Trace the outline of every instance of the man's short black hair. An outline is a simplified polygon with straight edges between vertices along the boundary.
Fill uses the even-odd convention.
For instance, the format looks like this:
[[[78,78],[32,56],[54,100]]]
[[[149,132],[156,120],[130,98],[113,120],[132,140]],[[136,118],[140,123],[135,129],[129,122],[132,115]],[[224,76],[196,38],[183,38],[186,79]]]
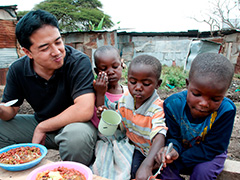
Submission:
[[[156,58],[150,55],[140,55],[136,57],[131,61],[131,62],[129,66],[129,71],[131,68],[131,67],[137,64],[150,65],[152,68],[152,70],[156,76],[157,80],[159,80],[161,75],[162,66],[159,60]]]
[[[221,54],[213,53],[203,53],[198,55],[197,55],[195,59],[193,60],[189,73],[189,81],[190,81],[197,77],[206,77],[210,78],[215,81],[220,81],[227,84],[229,88],[234,74],[234,68],[231,62],[225,57]]]
[[[30,36],[37,30],[45,25],[50,25],[55,27],[59,29],[58,22],[55,16],[48,12],[43,10],[37,10],[35,11],[31,11],[22,17],[16,26],[16,31],[15,31],[17,39],[21,46],[29,50],[30,50],[30,47],[32,44],[30,40]]]

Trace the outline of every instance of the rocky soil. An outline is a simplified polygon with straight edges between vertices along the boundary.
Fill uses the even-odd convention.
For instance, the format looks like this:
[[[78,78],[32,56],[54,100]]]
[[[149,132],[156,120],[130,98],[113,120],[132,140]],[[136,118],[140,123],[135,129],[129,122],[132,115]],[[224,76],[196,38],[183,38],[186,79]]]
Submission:
[[[239,152],[240,146],[240,91],[236,91],[240,86],[240,79],[234,78],[233,82],[226,95],[229,98],[236,104],[237,108],[237,112],[236,116],[233,130],[228,150],[228,159],[240,161],[240,150]],[[170,95],[174,93],[181,91],[185,89],[179,89],[173,88],[175,89],[159,90],[158,92],[160,96],[163,100],[167,98]],[[54,150],[49,150],[47,156],[48,160],[56,161],[61,160],[59,156],[58,151]],[[24,102],[20,109],[19,113],[26,114],[32,114],[33,112],[32,108],[30,106],[27,102]],[[1,100],[3,89],[0,89],[0,100]]]

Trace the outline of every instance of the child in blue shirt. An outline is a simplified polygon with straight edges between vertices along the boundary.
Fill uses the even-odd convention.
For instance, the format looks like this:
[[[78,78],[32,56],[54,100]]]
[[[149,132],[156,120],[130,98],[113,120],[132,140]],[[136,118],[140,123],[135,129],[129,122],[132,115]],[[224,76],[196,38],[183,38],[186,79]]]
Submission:
[[[164,162],[169,165],[161,172],[161,179],[171,179],[178,180],[183,179],[179,174],[186,174],[190,175],[190,180],[208,180],[216,179],[219,173],[223,170],[233,126],[236,112],[236,108],[233,102],[229,99],[225,97],[225,95],[231,83],[234,73],[234,68],[230,61],[222,55],[214,53],[204,53],[197,56],[192,63],[189,73],[189,77],[186,81],[187,86],[187,90],[173,95],[167,98],[164,103],[164,108],[166,123],[168,130],[166,139],[167,146],[171,141],[175,147],[167,156],[163,155],[164,150],[161,148],[157,155],[155,160],[159,163]]]

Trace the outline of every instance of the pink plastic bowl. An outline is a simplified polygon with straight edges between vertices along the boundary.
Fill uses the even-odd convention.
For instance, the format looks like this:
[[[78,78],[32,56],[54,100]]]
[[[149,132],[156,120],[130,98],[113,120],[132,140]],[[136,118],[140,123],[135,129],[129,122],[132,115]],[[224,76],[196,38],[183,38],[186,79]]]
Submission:
[[[40,173],[47,170],[52,170],[59,167],[59,166],[69,168],[74,168],[74,169],[79,171],[80,172],[85,176],[87,180],[91,180],[93,179],[93,175],[91,169],[86,166],[80,163],[68,161],[63,161],[61,162],[56,162],[44,165],[34,170],[28,175],[26,180],[35,180],[38,173]]]

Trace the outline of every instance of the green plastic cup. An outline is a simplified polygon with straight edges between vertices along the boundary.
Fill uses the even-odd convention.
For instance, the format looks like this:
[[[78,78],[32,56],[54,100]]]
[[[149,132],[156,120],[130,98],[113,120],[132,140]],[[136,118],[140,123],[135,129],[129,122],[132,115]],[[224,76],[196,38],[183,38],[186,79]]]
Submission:
[[[99,132],[104,135],[106,136],[110,136],[114,134],[117,128],[121,121],[121,117],[116,111],[112,110],[104,110],[101,115],[101,117],[98,127]]]

